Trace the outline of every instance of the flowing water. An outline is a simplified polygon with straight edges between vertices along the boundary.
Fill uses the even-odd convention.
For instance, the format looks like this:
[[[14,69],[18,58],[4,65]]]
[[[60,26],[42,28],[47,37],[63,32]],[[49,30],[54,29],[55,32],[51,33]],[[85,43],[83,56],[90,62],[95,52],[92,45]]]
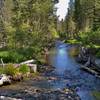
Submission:
[[[55,66],[56,68],[56,72],[59,76],[63,76],[62,77],[63,82],[65,79],[65,83],[67,87],[68,86],[72,88],[75,88],[77,92],[81,98],[83,100],[94,100],[93,95],[92,97],[92,92],[95,91],[100,91],[100,79],[90,74],[85,72],[85,71],[80,70],[80,66],[77,62],[76,64],[75,58],[70,55],[70,54],[74,52],[75,51],[72,51],[76,49],[73,49],[78,47],[68,45],[63,43],[59,41],[57,41],[56,44],[55,49],[52,50],[51,57],[50,56],[51,65]],[[59,85],[60,87],[60,84]]]

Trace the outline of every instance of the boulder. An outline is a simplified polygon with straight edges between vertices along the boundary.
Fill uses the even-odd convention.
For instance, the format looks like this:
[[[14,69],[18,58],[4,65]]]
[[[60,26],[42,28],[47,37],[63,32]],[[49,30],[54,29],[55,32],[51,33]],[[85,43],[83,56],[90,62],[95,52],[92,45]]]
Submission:
[[[10,76],[8,76],[4,74],[2,74],[1,77],[0,82],[0,86],[4,85],[11,84]]]
[[[3,84],[3,81],[1,79],[0,81],[0,86],[4,85]]]
[[[30,72],[32,72],[36,73],[37,71],[37,64],[28,64],[26,65],[30,66]]]

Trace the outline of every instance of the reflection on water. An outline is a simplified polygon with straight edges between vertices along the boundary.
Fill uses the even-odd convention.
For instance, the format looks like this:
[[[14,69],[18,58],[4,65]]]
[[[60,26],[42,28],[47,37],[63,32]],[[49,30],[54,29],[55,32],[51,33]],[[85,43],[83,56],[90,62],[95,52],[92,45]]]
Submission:
[[[56,67],[56,73],[59,74],[64,74],[64,72],[67,68],[67,70],[72,70],[73,68],[73,71],[77,69],[77,67],[74,67],[78,65],[75,65],[75,63],[74,59],[70,57],[70,55],[68,51],[69,51],[69,46],[65,44],[62,44],[58,42],[58,45],[56,42],[56,48],[52,51],[54,51],[53,55],[51,52],[50,62],[51,60],[51,65]]]
[[[66,68],[66,66],[68,63],[68,55],[66,51],[66,49],[57,49],[57,53],[55,54],[54,61],[54,66],[56,67],[56,71],[60,74],[64,72]]]

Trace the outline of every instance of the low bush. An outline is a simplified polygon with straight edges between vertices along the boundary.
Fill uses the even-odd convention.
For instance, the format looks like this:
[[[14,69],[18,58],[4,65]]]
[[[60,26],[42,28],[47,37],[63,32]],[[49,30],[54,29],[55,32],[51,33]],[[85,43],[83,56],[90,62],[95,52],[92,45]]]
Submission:
[[[30,72],[30,70],[29,66],[28,66],[24,64],[19,67],[19,72],[24,73],[22,74],[27,74],[25,73]]]
[[[9,52],[5,51],[1,51],[0,54],[0,58],[1,58],[6,62],[9,58]]]
[[[8,65],[3,67],[3,74],[14,76],[15,75],[20,72],[17,70],[19,69],[15,68],[16,67],[12,64],[8,64]]]
[[[10,51],[9,54],[9,60],[14,63],[17,63],[22,61],[24,57],[24,56],[15,51]]]
[[[24,56],[20,54],[15,51],[1,51],[0,54],[0,58],[2,58],[5,64],[6,63],[17,63],[22,61],[24,57],[22,57]]]
[[[95,31],[85,32],[86,33],[82,32],[78,33],[80,34],[79,37],[80,37],[79,40],[82,44],[83,45],[88,45],[92,46],[96,45],[100,45],[100,29],[99,29]]]

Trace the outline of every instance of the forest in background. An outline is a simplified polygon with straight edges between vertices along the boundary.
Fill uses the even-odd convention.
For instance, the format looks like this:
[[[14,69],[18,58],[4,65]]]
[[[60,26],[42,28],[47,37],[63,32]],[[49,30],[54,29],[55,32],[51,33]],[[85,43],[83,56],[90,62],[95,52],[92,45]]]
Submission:
[[[11,55],[19,57],[18,58],[17,61],[16,60],[13,62],[19,62],[19,61],[23,59],[24,60],[33,58],[39,56],[43,50],[43,48],[48,46],[49,42],[51,44],[54,39],[56,36],[56,20],[55,10],[54,6],[55,2],[50,0],[27,0],[29,1],[25,0],[1,0],[1,7],[0,26],[0,40],[1,48],[6,50],[10,51],[10,55],[12,53],[14,53]],[[9,56],[9,53],[3,51],[3,53],[1,53],[1,57],[5,55],[5,59],[8,53]],[[12,59],[15,58],[10,56],[10,59]],[[25,57],[25,58],[23,57],[24,55]]]
[[[61,24],[59,29],[60,33],[62,32],[63,33],[68,33],[65,36],[68,38],[80,38],[80,40],[84,40],[81,42],[86,42],[86,44],[88,43],[90,45],[89,43],[91,43],[99,45],[100,43],[100,0],[70,0],[69,4],[68,13],[64,22],[63,19],[60,24]],[[63,37],[63,34],[61,34],[62,35]]]
[[[76,44],[80,44],[81,46],[90,47],[88,48],[93,48],[95,52],[95,48],[97,50],[96,55],[98,57],[100,57],[100,0],[70,0],[68,10],[68,14],[66,16],[65,20],[59,21],[58,22],[58,29],[57,27],[58,32],[59,36],[60,34],[60,38],[65,39],[66,44],[67,43]],[[66,36],[66,40],[65,38]]]

